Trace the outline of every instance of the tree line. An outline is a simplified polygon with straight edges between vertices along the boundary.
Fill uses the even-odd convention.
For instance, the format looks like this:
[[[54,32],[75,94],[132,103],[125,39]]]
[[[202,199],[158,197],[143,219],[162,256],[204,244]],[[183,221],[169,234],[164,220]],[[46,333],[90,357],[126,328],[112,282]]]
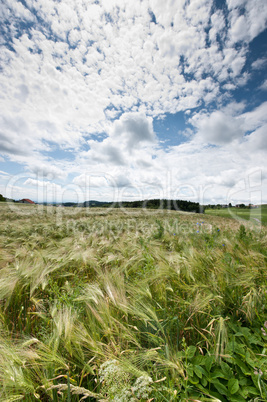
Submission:
[[[102,203],[101,207],[109,207],[111,206],[115,208],[136,208],[155,209],[174,210],[178,210],[190,212],[194,212],[198,213],[203,212],[202,206],[197,202],[187,201],[183,200],[155,199],[148,199],[150,200],[130,201],[124,201],[112,203],[113,202],[107,203]],[[89,206],[100,206],[98,205],[91,204],[89,201]]]

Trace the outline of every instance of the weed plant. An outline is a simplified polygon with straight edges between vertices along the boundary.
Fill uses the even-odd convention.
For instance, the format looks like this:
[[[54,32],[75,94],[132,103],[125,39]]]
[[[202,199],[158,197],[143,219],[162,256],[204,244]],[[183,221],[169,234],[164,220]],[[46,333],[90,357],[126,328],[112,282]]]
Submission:
[[[81,209],[47,207],[39,211],[37,207],[21,206],[12,211],[7,205],[1,205],[0,238],[0,401],[11,401],[126,401],[267,401],[267,323],[266,228],[259,228],[214,216],[163,211]]]

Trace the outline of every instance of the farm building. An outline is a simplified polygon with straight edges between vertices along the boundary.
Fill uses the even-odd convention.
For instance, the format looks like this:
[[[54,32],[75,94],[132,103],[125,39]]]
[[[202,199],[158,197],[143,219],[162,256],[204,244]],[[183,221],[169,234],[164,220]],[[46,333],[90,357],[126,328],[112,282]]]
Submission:
[[[35,204],[36,203],[29,199],[22,199],[18,201],[20,202],[19,203],[31,204]]]

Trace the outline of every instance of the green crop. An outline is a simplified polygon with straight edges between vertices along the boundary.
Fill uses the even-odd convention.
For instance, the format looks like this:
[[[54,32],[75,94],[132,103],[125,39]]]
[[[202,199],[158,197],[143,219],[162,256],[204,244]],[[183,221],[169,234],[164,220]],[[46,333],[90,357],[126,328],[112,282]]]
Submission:
[[[34,206],[17,206],[15,210],[10,210],[8,205],[0,205],[0,401],[7,401],[126,401],[267,401],[267,321],[266,228],[220,217],[171,211],[68,208],[47,207],[40,210]]]

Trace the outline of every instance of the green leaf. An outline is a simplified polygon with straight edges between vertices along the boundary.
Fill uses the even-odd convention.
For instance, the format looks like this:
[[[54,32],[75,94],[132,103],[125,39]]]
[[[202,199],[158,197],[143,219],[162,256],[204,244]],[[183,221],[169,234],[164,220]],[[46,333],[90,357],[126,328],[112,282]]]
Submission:
[[[245,395],[250,395],[251,397],[251,393],[253,395],[258,395],[259,393],[259,392],[256,388],[251,386],[246,386],[244,392],[247,394]]]
[[[214,361],[214,357],[212,356],[208,356],[206,357],[205,366],[206,368],[208,372],[209,372],[211,368]]]
[[[242,370],[243,374],[248,375],[252,374],[251,373],[250,370],[246,364],[241,360],[239,358],[235,357],[235,362],[240,369]]]
[[[250,365],[250,366],[255,367],[255,364],[251,358],[250,355],[249,351],[247,351],[245,357],[246,362]]]
[[[193,367],[194,371],[199,378],[201,379],[203,374],[203,372],[201,367],[197,365],[196,365]]]
[[[244,345],[242,345],[239,343],[235,342],[233,345],[233,350],[236,354],[237,353],[242,356],[242,359],[245,355],[245,349]]]
[[[228,382],[228,389],[231,395],[235,394],[239,389],[239,383],[237,379],[233,378],[231,378]]]
[[[224,384],[223,384],[217,380],[213,382],[214,385],[218,392],[222,395],[228,395],[228,393],[227,389]]]
[[[210,377],[213,379],[215,379],[219,377],[222,378],[226,378],[225,374],[220,370],[219,369],[215,369],[215,371],[211,373],[210,372]]]
[[[241,373],[239,376],[239,385],[242,386],[247,386],[249,383],[252,384],[252,380],[251,382],[247,377],[244,376],[240,377],[240,375],[242,375]]]
[[[249,339],[250,343],[250,344],[263,345],[263,343],[259,335],[257,334],[252,335]]]
[[[199,355],[197,356],[195,356],[192,361],[193,364],[196,365],[204,365],[205,363],[205,356]]]
[[[193,377],[194,373],[193,371],[193,367],[190,365],[188,365],[187,368],[187,374],[189,377]]]
[[[191,345],[191,346],[188,347],[186,351],[186,355],[188,359],[192,359],[193,358],[196,351],[196,347]]]
[[[229,379],[233,376],[232,371],[230,367],[227,363],[223,362],[221,362],[221,367],[222,371],[227,379]]]
[[[260,389],[259,384],[259,375],[257,375],[253,373],[251,373],[251,377],[253,382],[255,386],[258,390]]]
[[[197,388],[205,395],[207,395],[207,393],[211,396],[213,396],[219,400],[219,401],[224,402],[226,401],[224,397],[220,394],[219,393],[212,390],[209,390],[209,391],[205,388],[199,383],[200,384],[196,384],[196,388]]]
[[[193,384],[195,385],[199,383],[199,381],[198,377],[194,376],[190,378],[189,381]]]
[[[230,402],[246,402],[246,398],[245,400],[240,394],[236,395],[231,395],[229,398]]]
[[[201,381],[203,386],[206,387],[207,387],[208,382],[206,377],[203,376]]]

